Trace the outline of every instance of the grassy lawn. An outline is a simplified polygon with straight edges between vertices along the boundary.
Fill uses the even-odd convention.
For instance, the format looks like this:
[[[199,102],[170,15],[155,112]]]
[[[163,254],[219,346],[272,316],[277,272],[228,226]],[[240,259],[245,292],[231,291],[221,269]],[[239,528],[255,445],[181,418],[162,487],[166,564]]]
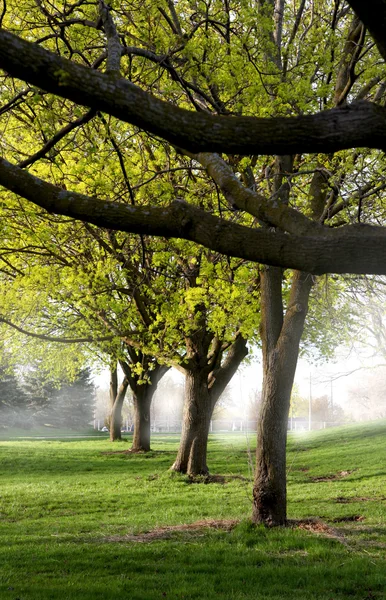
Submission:
[[[373,424],[344,428],[290,437],[288,453],[288,516],[294,520],[293,528],[270,530],[250,525],[252,475],[248,444],[254,450],[254,437],[246,438],[244,434],[213,435],[210,442],[209,464],[212,474],[223,475],[210,484],[189,482],[188,478],[169,473],[178,442],[177,436],[154,436],[150,455],[129,455],[127,441],[112,445],[105,437],[80,439],[15,439],[17,432],[3,434],[0,443],[0,598],[4,600],[93,599],[125,598],[135,600],[216,598],[231,599],[306,599],[337,600],[348,598],[370,600],[386,598],[386,422]],[[311,518],[316,520],[310,523],[295,521]]]

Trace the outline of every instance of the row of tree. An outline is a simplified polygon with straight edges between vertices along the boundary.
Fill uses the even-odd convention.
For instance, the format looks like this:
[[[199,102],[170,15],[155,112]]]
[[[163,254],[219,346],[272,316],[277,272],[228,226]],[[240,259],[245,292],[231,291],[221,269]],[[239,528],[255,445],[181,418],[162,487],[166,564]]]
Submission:
[[[71,356],[98,356],[110,364],[113,438],[125,390],[132,389],[137,416],[133,448],[149,449],[150,401],[161,375],[172,365],[184,372],[186,393],[183,430],[175,470],[207,474],[206,447],[210,417],[217,400],[247,352],[247,343],[258,338],[263,352],[263,391],[259,422],[253,521],[274,524],[286,523],[285,446],[291,391],[303,331],[310,316],[308,345],[328,352],[343,334],[342,316],[347,314],[340,280],[319,281],[314,275],[326,272],[385,272],[382,192],[385,186],[383,157],[375,148],[383,148],[385,125],[383,61],[365,27],[345,2],[261,0],[256,5],[242,2],[180,3],[106,4],[102,1],[71,4],[9,2],[3,12],[0,36],[0,64],[11,76],[1,78],[4,159],[0,159],[0,183],[4,186],[1,259],[3,263],[2,321],[39,342],[71,344]],[[381,53],[385,50],[377,22],[351,2],[372,33]],[[125,375],[120,387],[116,378],[118,361]],[[330,322],[320,306],[335,307]],[[377,6],[386,13],[384,2],[376,0]]]

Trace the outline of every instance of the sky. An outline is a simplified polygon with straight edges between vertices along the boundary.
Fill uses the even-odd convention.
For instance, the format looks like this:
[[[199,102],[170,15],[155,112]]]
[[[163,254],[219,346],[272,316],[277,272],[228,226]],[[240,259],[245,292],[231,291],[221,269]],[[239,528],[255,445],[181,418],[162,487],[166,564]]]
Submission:
[[[309,398],[311,388],[312,399],[326,395],[330,398],[332,394],[334,404],[338,404],[345,410],[349,410],[349,390],[365,377],[368,373],[385,364],[381,357],[372,357],[366,348],[361,347],[352,349],[342,348],[337,350],[335,360],[316,364],[314,364],[300,357],[295,376],[295,382],[301,396]],[[235,395],[239,395],[243,404],[253,389],[261,390],[262,382],[262,363],[256,361],[239,369],[231,385]]]

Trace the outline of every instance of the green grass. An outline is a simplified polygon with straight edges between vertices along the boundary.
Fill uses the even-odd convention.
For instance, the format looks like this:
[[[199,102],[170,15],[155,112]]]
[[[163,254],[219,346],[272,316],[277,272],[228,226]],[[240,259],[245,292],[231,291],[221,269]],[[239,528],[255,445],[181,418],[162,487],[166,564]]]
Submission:
[[[150,455],[121,453],[129,447],[127,441],[112,445],[106,438],[47,440],[29,438],[31,433],[12,432],[12,439],[0,440],[0,598],[6,600],[91,600],[125,598],[134,600],[179,599],[270,599],[371,600],[385,598],[386,516],[386,422],[289,437],[288,455],[288,514],[291,519],[318,518],[330,526],[329,533],[298,529],[269,529],[252,526],[248,521],[251,511],[251,471],[246,438],[243,434],[218,435],[211,437],[208,458],[211,472],[227,476],[224,483],[194,484],[185,477],[168,472],[179,442],[176,436],[154,436]],[[230,531],[210,528],[162,530],[158,528],[219,519],[233,519],[241,521]],[[254,446],[254,438],[250,435],[249,444]]]
[[[90,427],[83,428],[79,430],[60,428],[50,425],[40,425],[42,426],[37,426],[32,429],[28,427],[23,429],[19,428],[8,427],[0,426],[0,440],[23,439],[50,438],[57,438],[62,437],[63,439],[68,438],[91,437],[108,437],[108,433],[97,431]]]

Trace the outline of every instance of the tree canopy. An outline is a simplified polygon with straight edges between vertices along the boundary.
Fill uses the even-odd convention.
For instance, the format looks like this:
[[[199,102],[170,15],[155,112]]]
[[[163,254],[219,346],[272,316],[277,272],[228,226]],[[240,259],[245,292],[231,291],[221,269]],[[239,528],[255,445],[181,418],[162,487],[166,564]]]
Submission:
[[[0,36],[0,66],[10,75],[2,79],[3,106],[0,110],[6,123],[0,171],[0,184],[55,214],[62,214],[113,229],[192,240],[221,253],[270,264],[297,268],[310,273],[339,272],[384,273],[386,239],[377,199],[384,184],[379,181],[381,154],[385,140],[384,69],[385,46],[380,28],[386,13],[385,1],[370,2],[366,15],[356,2],[350,3],[364,23],[356,21],[346,2],[277,3],[260,0],[257,10],[245,2],[204,4],[166,2],[158,6],[94,3],[9,3],[3,15]],[[184,194],[170,196],[162,203],[157,189],[140,204],[127,203],[122,196],[112,197],[99,185],[97,189],[78,185],[76,177],[64,183],[58,175],[56,153],[77,135],[78,128],[84,131],[100,112],[113,116],[114,142],[121,152],[121,166],[125,164],[131,143],[140,143],[141,136],[166,149],[175,161],[181,154],[206,171],[233,210],[248,211],[255,219],[252,224],[233,220],[231,212],[208,209]],[[335,179],[326,184],[335,194],[320,222],[310,219],[306,204],[298,201],[285,206],[269,194],[269,178],[259,180],[258,172],[269,173],[269,163],[262,156],[275,153],[296,155],[296,181],[288,176],[284,184],[306,188],[310,183],[310,172],[333,173]],[[42,143],[29,144],[26,125],[41,123]],[[265,60],[271,51],[273,58],[274,69]],[[241,185],[251,171],[254,181]],[[368,148],[347,154],[347,148]],[[375,41],[377,49],[365,29],[366,26]],[[94,137],[94,154],[99,146]],[[154,139],[156,135],[172,145]],[[127,172],[129,182],[134,173]]]

